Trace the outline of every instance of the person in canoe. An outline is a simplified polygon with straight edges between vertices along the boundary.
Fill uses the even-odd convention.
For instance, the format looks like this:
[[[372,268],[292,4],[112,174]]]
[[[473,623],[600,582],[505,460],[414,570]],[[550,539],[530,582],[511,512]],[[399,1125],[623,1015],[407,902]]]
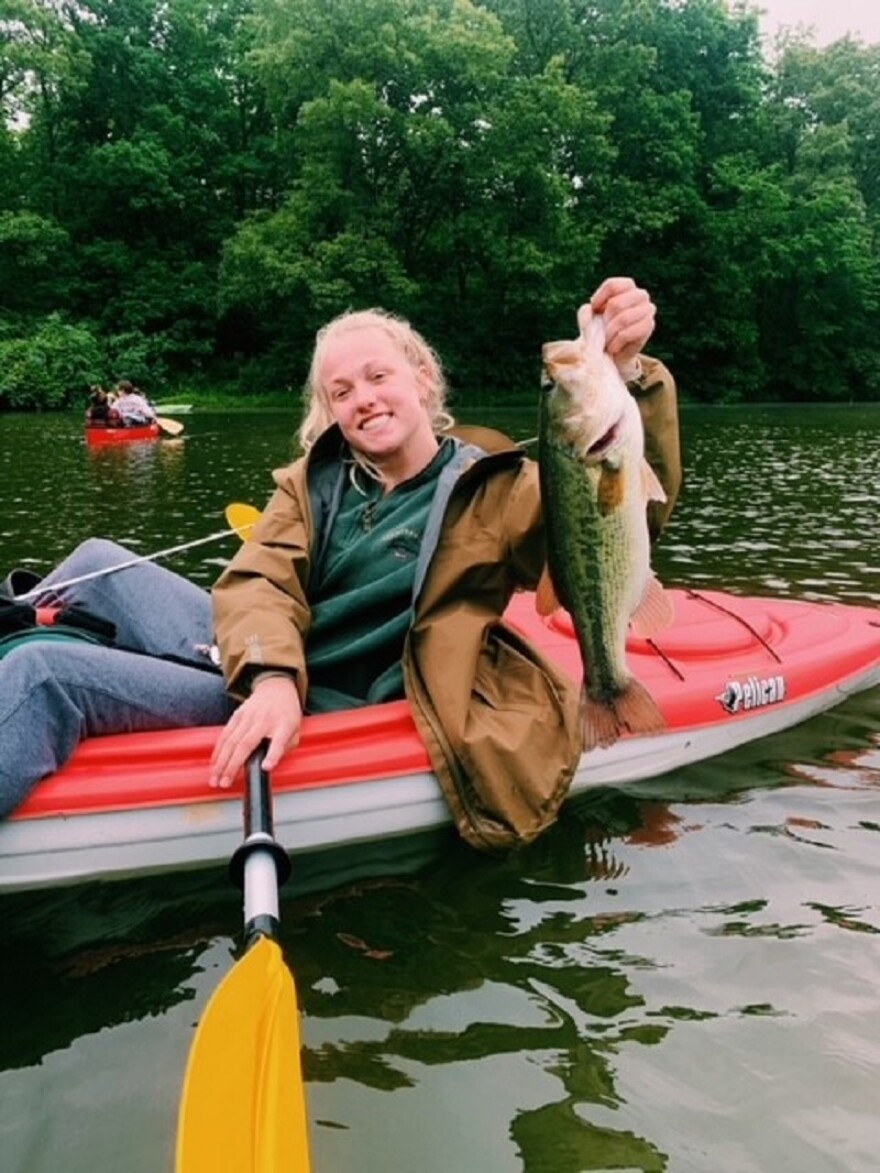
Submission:
[[[107,426],[111,413],[111,402],[107,390],[97,383],[90,388],[89,399],[85,414],[87,426]]]
[[[156,419],[156,413],[153,407],[146,397],[128,380],[122,380],[117,385],[117,394],[112,407],[113,416],[124,426],[143,426],[152,422]]]
[[[554,819],[581,754],[578,683],[561,675],[500,619],[515,588],[535,589],[545,562],[545,543],[537,466],[520,447],[490,429],[456,428],[446,409],[443,370],[432,348],[406,321],[380,311],[344,314],[319,331],[306,389],[306,411],[300,434],[304,455],[275,474],[276,490],[254,531],[217,582],[211,594],[151,562],[52,594],[52,583],[126,560],[127,550],[92,538],[43,581],[36,601],[72,603],[116,625],[115,647],[27,640],[0,661],[0,816],[18,804],[36,781],[62,766],[83,736],[195,725],[220,725],[210,784],[226,788],[259,742],[269,740],[268,770],[297,742],[303,714],[407,698],[460,831],[474,845],[492,849],[530,840]],[[674,503],[680,480],[675,384],[665,366],[642,353],[654,330],[655,306],[629,277],[601,283],[590,303],[605,319],[606,348],[644,410],[647,450],[668,498],[652,525],[658,533]],[[216,643],[224,677],[215,674],[205,653]]]

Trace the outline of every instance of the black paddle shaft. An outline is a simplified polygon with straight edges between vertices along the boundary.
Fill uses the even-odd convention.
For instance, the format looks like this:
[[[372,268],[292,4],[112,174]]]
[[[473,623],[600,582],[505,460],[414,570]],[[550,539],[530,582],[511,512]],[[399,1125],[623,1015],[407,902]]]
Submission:
[[[273,858],[279,887],[290,875],[291,867],[288,854],[274,838],[271,790],[269,776],[262,766],[266,746],[264,742],[249,758],[246,769],[246,784],[244,794],[244,840],[235,851],[230,861],[230,873],[234,883],[240,888],[244,887],[245,861],[255,851],[268,852]]]

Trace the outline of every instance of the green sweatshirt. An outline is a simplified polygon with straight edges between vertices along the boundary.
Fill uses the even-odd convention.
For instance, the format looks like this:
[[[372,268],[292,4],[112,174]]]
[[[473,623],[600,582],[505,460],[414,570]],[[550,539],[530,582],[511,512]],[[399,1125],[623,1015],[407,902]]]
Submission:
[[[357,468],[354,481],[345,486],[332,529],[310,587],[312,621],[306,647],[309,672],[308,712],[327,712],[402,698],[404,694],[401,654],[410,622],[416,564],[426,523],[441,471],[453,456],[453,444],[444,441],[430,466],[386,495],[380,484]]]

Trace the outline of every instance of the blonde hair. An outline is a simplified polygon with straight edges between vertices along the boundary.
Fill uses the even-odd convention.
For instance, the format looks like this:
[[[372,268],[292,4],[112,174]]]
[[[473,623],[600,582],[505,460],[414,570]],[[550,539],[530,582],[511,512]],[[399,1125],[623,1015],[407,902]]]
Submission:
[[[333,319],[318,331],[311,363],[304,390],[305,411],[298,435],[301,450],[308,452],[322,433],[334,422],[326,389],[322,386],[320,372],[329,344],[342,334],[369,328],[381,329],[422,378],[427,391],[426,408],[435,432],[442,432],[453,426],[454,420],[445,407],[446,385],[441,362],[434,350],[406,319],[379,308],[358,311],[348,311]]]

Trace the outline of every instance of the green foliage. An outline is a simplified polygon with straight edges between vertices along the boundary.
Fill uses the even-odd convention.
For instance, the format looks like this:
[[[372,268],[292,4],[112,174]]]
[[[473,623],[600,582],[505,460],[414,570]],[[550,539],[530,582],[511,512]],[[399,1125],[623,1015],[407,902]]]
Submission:
[[[134,331],[109,336],[107,340],[107,364],[111,382],[127,379],[144,388],[149,388],[151,394],[155,394],[161,387],[167,372],[163,357],[162,336],[146,335]]]
[[[35,316],[51,310],[64,296],[63,275],[67,267],[68,232],[55,219],[27,210],[14,211],[0,211],[0,287],[4,292],[3,302],[6,312]]]
[[[102,378],[104,373],[103,352],[100,342],[87,327],[66,322],[56,313],[42,321],[31,337],[0,339],[0,405],[15,409],[34,409],[59,408],[84,399],[88,387]]]
[[[414,318],[441,351],[454,386],[524,392],[534,386],[540,341],[572,332],[575,307],[607,273],[629,273],[651,290],[661,312],[653,350],[670,363],[685,395],[718,403],[765,398],[839,400],[880,395],[880,369],[873,354],[880,295],[880,48],[848,39],[824,49],[790,36],[765,58],[753,8],[716,0],[170,0],[79,0],[75,5],[4,0],[0,31],[0,276],[4,406],[62,404],[81,384],[76,363],[61,363],[64,330],[84,330],[82,368],[102,377],[131,377],[153,390],[180,379],[240,381],[243,393],[299,385],[316,328],[348,306],[380,304]],[[56,355],[57,376],[43,377],[46,353]]]

